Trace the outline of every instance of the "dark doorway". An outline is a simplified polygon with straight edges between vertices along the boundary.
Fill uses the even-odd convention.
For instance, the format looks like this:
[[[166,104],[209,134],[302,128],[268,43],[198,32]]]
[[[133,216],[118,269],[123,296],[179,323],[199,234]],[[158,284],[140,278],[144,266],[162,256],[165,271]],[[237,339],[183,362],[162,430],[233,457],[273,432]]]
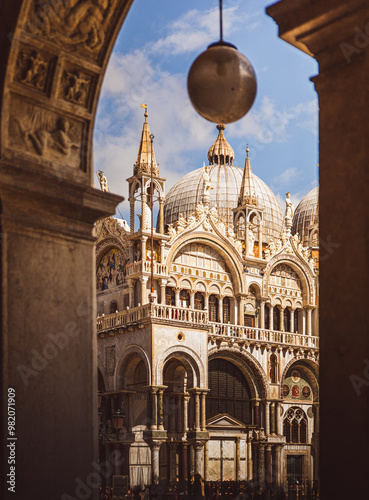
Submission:
[[[303,479],[303,455],[287,455],[287,477],[288,489],[289,491],[298,486],[301,487]]]

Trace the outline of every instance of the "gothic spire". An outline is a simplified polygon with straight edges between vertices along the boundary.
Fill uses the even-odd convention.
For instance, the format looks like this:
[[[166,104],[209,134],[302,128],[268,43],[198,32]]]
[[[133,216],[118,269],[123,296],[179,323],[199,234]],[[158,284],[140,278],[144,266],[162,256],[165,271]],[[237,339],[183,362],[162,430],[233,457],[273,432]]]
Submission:
[[[249,155],[249,147],[247,143],[246,153],[246,157],[244,170],[241,188],[239,199],[239,207],[246,204],[256,206],[258,205],[258,201],[256,195],[253,176],[252,177],[251,165]]]
[[[154,149],[151,141],[150,134],[151,136],[148,120],[148,113],[146,104],[140,105],[146,109],[144,114],[145,120],[143,127],[140,144],[138,152],[136,164],[134,166],[134,174],[137,175],[144,173],[149,174],[151,173],[151,164],[153,167],[153,175],[158,176],[159,172],[155,157]]]

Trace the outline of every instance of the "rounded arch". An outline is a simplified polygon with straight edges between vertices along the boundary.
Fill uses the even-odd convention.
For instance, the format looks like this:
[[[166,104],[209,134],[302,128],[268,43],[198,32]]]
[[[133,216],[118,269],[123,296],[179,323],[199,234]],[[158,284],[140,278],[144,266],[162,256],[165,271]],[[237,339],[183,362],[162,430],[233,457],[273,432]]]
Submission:
[[[187,289],[192,290],[192,285],[188,278],[182,278],[179,282],[179,287]]]
[[[206,283],[202,280],[199,279],[194,282],[194,290],[197,291],[201,292],[205,292],[207,291],[207,287]]]
[[[256,298],[260,299],[262,292],[260,283],[259,283],[255,281],[251,281],[248,285],[248,293],[254,294],[256,297]]]
[[[189,347],[184,345],[185,346],[174,346],[169,348],[160,355],[154,368],[155,382],[158,385],[163,385],[163,371],[168,360],[175,358],[181,361],[191,373],[194,387],[207,387],[206,372],[204,364],[198,353]]]
[[[179,237],[179,238],[173,246],[168,254],[166,263],[169,270],[170,269],[175,257],[184,247],[193,243],[206,245],[217,251],[224,260],[231,275],[235,293],[245,293],[245,285],[243,275],[243,267],[240,257],[229,243],[223,240],[218,236],[212,233],[196,233],[192,232],[189,234],[186,232]]]
[[[124,388],[126,384],[125,377],[129,369],[132,375],[132,370],[137,367],[138,363],[142,360],[144,364],[146,372],[146,380],[145,384],[148,385],[150,384],[150,376],[151,370],[150,361],[146,353],[140,346],[136,345],[132,345],[124,350],[121,355],[116,365],[114,376],[114,389],[117,390]],[[135,358],[136,360],[132,365],[131,363]]]
[[[268,383],[266,375],[260,363],[250,354],[246,351],[240,352],[238,349],[229,347],[212,347],[209,351],[208,355],[209,361],[218,357],[226,359],[233,362],[238,366],[239,366],[249,384],[251,392],[252,398],[259,398],[264,399],[268,397]]]
[[[293,358],[285,367],[282,374],[281,379],[281,399],[283,399],[283,384],[286,377],[288,373],[292,367],[297,368],[305,373],[311,384],[313,391],[313,401],[316,402],[319,400],[319,365],[318,361],[314,361],[306,358],[297,359]]]
[[[303,302],[307,305],[315,305],[315,289],[312,277],[312,273],[309,267],[301,262],[301,260],[292,255],[284,256],[286,255],[277,255],[272,257],[264,271],[263,286],[263,292],[266,296],[268,294],[269,284],[271,274],[275,267],[281,264],[285,264],[295,271],[299,278],[301,283],[303,295]]]

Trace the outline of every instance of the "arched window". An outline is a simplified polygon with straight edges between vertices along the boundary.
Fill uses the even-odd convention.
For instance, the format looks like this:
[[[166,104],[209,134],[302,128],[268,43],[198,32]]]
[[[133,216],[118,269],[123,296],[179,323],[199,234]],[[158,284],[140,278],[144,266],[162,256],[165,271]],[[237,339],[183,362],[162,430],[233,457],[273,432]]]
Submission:
[[[270,377],[271,383],[277,383],[278,381],[278,360],[276,354],[272,353],[270,357]]]
[[[307,443],[307,420],[305,412],[300,408],[296,407],[292,407],[287,410],[286,415],[284,419],[283,426],[283,433],[286,438],[286,443]]]
[[[296,309],[294,313],[294,332],[297,333],[299,332],[299,318],[301,309]]]
[[[216,296],[215,295],[211,295],[209,298],[209,320],[213,322],[218,322],[218,300]]]
[[[267,305],[265,305],[264,318],[264,326],[263,324],[264,329],[269,329],[270,319],[270,307]]]
[[[290,328],[291,324],[290,319],[290,310],[289,308],[285,308],[284,311],[284,331],[286,332],[290,332]]]
[[[280,310],[276,305],[273,309],[273,330],[281,331],[280,330]]]
[[[204,309],[204,297],[200,292],[196,292],[195,297],[195,309],[202,310]]]
[[[228,297],[224,297],[223,302],[223,323],[229,323],[230,321],[230,298]]]
[[[187,290],[181,290],[180,293],[180,307],[189,307],[190,302],[190,298],[189,294]]]
[[[174,289],[170,287],[166,287],[166,305],[175,306],[175,294]]]
[[[250,413],[251,409],[250,400],[250,391],[246,380],[240,369],[232,363],[224,359],[217,358],[209,361],[209,387],[210,391],[206,400],[206,410],[207,418],[226,413],[240,421],[246,424],[250,423]]]
[[[118,310],[118,305],[116,301],[112,301],[110,305],[110,314],[113,314],[117,312]]]

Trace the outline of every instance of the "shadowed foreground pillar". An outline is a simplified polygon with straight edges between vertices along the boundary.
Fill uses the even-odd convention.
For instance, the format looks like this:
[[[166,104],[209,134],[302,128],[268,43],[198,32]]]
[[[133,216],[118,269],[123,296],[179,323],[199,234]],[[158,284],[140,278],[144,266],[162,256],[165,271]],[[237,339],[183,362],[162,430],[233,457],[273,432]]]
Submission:
[[[369,99],[368,75],[369,71],[369,1],[327,0],[318,2],[311,0],[284,0],[266,9],[268,14],[276,20],[281,38],[316,58],[319,64],[319,75],[312,78],[319,96],[320,202],[320,402],[320,476],[322,500],[356,498],[367,498],[369,489],[368,461],[369,443],[369,324],[367,320],[369,269],[368,263],[369,247],[369,123],[368,119]]]
[[[97,369],[95,312],[95,266],[93,224],[97,218],[113,213],[116,205],[121,198],[90,188],[67,182],[57,182],[52,178],[34,176],[14,166],[10,167],[0,163],[2,290],[2,333],[3,343],[2,362],[7,371],[4,378],[5,388],[15,388],[16,431],[16,498],[63,498],[64,494],[76,498],[92,498],[96,491],[96,476],[98,472],[96,447],[97,431]]]

